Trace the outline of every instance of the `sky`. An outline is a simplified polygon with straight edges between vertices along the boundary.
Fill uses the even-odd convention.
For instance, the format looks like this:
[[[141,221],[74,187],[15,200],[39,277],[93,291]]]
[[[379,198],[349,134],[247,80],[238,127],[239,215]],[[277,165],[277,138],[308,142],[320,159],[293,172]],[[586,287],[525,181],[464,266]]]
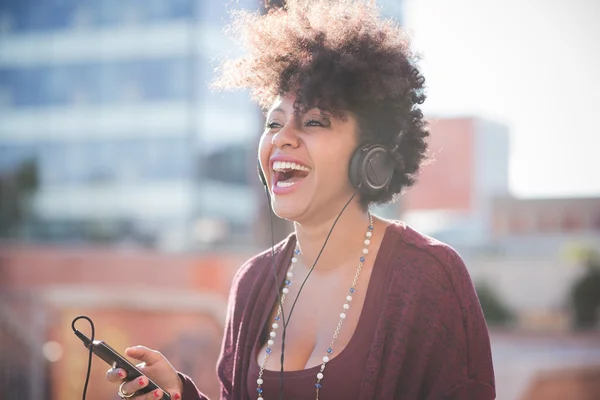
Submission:
[[[600,196],[600,128],[596,118],[600,109],[600,0],[501,0],[405,0],[404,23],[411,33],[413,46],[421,55],[421,66],[427,81],[428,98],[424,106],[424,114],[438,116],[467,115],[488,117],[508,125],[511,133],[510,190],[517,197]]]

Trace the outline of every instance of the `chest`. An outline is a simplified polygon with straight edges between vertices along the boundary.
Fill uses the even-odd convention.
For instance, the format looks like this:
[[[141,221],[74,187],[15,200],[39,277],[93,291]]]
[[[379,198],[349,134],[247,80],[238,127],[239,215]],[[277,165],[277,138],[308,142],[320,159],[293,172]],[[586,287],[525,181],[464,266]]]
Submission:
[[[280,370],[281,345],[283,336],[283,319],[287,324],[285,342],[284,370],[293,371],[307,369],[322,364],[323,357],[327,356],[332,359],[345,349],[351,341],[359,325],[369,289],[373,268],[373,263],[363,265],[358,275],[356,267],[349,266],[335,273],[319,274],[312,273],[302,288],[307,271],[302,269],[295,270],[283,302],[283,308],[279,304],[277,299],[272,306],[263,334],[266,338],[257,355],[257,363],[264,366],[268,370]],[[271,337],[271,332],[275,332],[275,337]]]

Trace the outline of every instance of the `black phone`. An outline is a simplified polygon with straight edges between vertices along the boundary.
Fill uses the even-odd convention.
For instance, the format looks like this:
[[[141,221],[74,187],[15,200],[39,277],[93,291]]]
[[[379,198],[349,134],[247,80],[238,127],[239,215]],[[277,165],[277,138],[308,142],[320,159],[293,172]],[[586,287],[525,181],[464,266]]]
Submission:
[[[113,368],[120,368],[126,371],[128,381],[135,379],[143,375],[143,373],[134,365],[116,351],[105,342],[96,340],[92,342],[80,332],[76,331],[76,335],[84,342],[85,347],[89,349],[91,345],[92,352]],[[139,395],[159,389],[163,391],[163,395],[162,399],[167,400],[171,400],[170,394],[164,389],[148,378],[149,382],[147,386],[137,391],[134,395]]]

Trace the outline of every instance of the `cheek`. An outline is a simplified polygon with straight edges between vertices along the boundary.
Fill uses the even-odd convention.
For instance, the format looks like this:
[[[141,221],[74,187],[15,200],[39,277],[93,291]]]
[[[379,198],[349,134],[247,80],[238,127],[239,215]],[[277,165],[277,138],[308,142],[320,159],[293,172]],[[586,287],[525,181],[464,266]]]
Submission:
[[[324,160],[323,164],[326,168],[322,171],[328,178],[328,180],[333,180],[338,183],[334,186],[349,184],[348,170],[350,159],[350,155],[346,149],[339,149],[336,151],[332,152],[332,155],[325,155],[323,159]]]

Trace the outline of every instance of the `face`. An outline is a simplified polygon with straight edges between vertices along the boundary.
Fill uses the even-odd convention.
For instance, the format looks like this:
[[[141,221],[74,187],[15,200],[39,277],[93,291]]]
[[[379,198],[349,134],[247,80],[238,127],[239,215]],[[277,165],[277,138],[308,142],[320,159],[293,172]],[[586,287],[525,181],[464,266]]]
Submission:
[[[273,210],[279,217],[302,223],[317,218],[327,218],[338,213],[354,192],[348,177],[348,166],[350,158],[357,145],[356,120],[350,113],[342,120],[315,108],[298,117],[294,115],[294,97],[280,97],[273,104],[267,116],[265,129],[260,141],[259,150],[259,159],[271,193]]]

